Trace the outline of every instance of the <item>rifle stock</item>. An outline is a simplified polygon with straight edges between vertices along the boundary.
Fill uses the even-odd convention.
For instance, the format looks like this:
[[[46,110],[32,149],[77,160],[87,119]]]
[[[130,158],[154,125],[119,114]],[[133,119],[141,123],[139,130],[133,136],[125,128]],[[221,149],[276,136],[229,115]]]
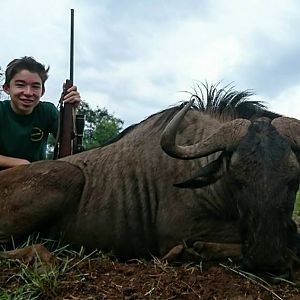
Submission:
[[[60,130],[59,145],[58,158],[61,158],[72,154],[72,142],[74,137],[73,114],[73,105],[69,103],[65,103],[61,106],[60,113]],[[64,90],[67,91],[68,88],[72,86],[72,82],[69,80],[67,80],[65,86]],[[62,98],[65,94],[65,91],[62,96]]]

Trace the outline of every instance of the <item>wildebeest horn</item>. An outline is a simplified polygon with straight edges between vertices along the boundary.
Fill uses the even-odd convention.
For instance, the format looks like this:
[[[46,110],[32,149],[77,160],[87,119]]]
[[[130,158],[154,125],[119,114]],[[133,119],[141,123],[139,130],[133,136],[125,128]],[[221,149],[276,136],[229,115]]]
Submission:
[[[193,98],[184,108],[177,113],[164,130],[161,137],[161,147],[167,154],[175,158],[184,159],[188,160],[189,159],[199,158],[221,150],[231,150],[238,144],[240,140],[247,132],[248,128],[251,123],[249,120],[243,119],[236,119],[221,125],[220,128],[205,139],[193,145],[184,146],[176,145],[176,136],[177,130],[183,118],[192,105],[194,101]]]
[[[276,129],[280,134],[282,136],[286,138],[289,142],[293,148],[299,150],[300,148],[300,121],[296,119],[287,117],[279,117],[275,119],[270,123],[276,128]]]

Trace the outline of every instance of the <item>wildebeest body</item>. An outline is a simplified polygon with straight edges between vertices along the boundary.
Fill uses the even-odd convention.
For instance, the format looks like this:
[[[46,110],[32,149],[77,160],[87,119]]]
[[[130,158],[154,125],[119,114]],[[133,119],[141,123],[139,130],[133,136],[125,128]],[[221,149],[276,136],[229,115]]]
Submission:
[[[235,223],[237,219],[236,205],[224,202],[226,191],[219,182],[215,187],[209,187],[204,190],[185,190],[174,187],[173,184],[190,176],[195,167],[195,162],[179,161],[168,157],[161,149],[159,145],[160,134],[165,126],[157,126],[157,120],[162,116],[158,114],[134,128],[120,140],[101,149],[90,150],[88,155],[83,153],[63,159],[81,168],[85,176],[85,185],[79,208],[77,224],[74,238],[77,242],[92,248],[96,245],[101,249],[110,250],[112,245],[115,252],[120,256],[131,257],[163,254],[172,246],[196,235],[208,240],[215,241],[239,242],[237,227]],[[189,131],[191,126],[196,129],[195,118],[199,112],[191,112],[190,118],[182,127]],[[193,142],[201,137],[196,132],[194,136],[189,138],[188,143]],[[228,238],[222,231],[230,231]]]

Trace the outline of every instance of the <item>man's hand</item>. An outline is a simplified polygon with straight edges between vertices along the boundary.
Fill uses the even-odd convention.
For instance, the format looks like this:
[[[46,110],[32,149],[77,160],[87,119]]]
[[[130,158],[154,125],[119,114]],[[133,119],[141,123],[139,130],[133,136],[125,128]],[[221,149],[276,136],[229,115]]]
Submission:
[[[64,99],[64,103],[69,103],[74,104],[74,107],[77,108],[79,106],[81,99],[80,93],[77,90],[77,86],[73,86],[68,89],[66,94],[63,99]]]

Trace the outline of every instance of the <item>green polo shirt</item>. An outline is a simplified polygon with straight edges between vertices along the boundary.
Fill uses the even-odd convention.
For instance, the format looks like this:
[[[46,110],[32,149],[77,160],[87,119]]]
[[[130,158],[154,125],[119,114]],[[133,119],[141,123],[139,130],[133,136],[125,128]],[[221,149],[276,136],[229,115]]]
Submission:
[[[49,133],[56,135],[58,123],[58,112],[54,104],[47,102],[39,102],[30,115],[19,115],[12,110],[9,99],[4,101],[0,101],[0,155],[26,159],[31,162],[46,159],[46,151],[47,141]]]

